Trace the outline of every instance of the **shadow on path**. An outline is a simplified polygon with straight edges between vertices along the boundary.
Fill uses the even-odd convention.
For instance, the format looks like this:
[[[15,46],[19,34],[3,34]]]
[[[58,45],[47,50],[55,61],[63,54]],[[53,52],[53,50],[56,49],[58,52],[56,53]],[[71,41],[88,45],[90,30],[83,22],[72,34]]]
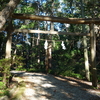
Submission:
[[[100,100],[100,91],[96,91],[91,88],[91,82],[87,82],[82,80],[74,79],[76,78],[66,77],[59,77],[51,75],[48,74],[48,75],[41,73],[37,73],[21,72],[15,72],[14,75],[14,79],[18,79],[16,78],[19,77],[23,80],[20,81],[24,81],[26,84],[26,89],[23,95],[24,100]]]

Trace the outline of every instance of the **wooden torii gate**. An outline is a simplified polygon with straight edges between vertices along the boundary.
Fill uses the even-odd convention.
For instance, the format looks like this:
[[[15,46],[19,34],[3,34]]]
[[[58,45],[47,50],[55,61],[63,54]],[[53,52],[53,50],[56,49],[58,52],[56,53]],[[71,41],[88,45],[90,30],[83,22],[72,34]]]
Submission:
[[[96,35],[94,31],[94,24],[100,24],[100,19],[94,18],[96,19],[92,18],[87,18],[89,19],[81,18],[61,18],[57,17],[41,16],[32,15],[24,14],[12,14],[12,18],[17,19],[27,19],[34,20],[45,21],[58,22],[62,23],[75,24],[89,24],[90,28],[90,33],[72,33],[64,32],[50,31],[34,30],[30,30],[24,29],[20,30],[22,29],[15,29],[15,32],[22,32],[26,33],[24,32],[33,33],[45,33],[54,34],[69,35],[75,35],[86,36],[90,36],[90,41],[91,47],[90,51],[91,49],[90,53],[91,51],[91,61],[92,77],[92,86],[97,87],[97,76],[96,61]]]
[[[53,34],[60,34],[64,35],[62,34],[69,35],[67,34],[72,35],[90,36],[91,40],[90,42],[91,46],[91,60],[92,76],[92,86],[97,87],[97,81],[96,66],[96,38],[94,30],[94,24],[99,24],[100,26],[100,18],[98,19],[99,18],[94,19],[96,18],[87,18],[89,19],[81,18],[62,18],[56,17],[40,16],[33,15],[23,14],[13,14],[11,13],[15,10],[14,9],[20,1],[21,0],[10,0],[6,7],[0,12],[0,31],[4,30],[3,27],[6,22],[7,19],[12,16],[12,18],[17,19],[27,19],[34,20],[45,21],[58,22],[62,23],[77,24],[89,24],[90,28],[90,34],[88,33],[89,34],[81,33],[82,34],[78,33],[67,33],[67,32],[65,33],[53,31],[49,31],[48,33]],[[34,31],[36,34],[36,31],[35,30],[27,30],[28,32],[32,33],[31,32],[33,33]],[[26,31],[26,30],[16,30],[14,31],[19,31],[21,32]],[[41,33],[45,33],[47,32],[41,31],[39,32]]]

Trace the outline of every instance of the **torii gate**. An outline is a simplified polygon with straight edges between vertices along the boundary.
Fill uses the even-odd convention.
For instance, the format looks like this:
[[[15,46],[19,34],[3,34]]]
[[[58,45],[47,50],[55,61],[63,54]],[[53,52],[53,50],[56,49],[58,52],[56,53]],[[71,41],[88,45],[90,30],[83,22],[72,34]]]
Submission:
[[[62,18],[56,17],[40,16],[33,15],[23,14],[14,14],[13,13],[12,18],[17,19],[27,19],[34,20],[45,21],[58,22],[72,24],[89,24],[90,28],[90,33],[72,33],[64,32],[50,31],[34,30],[30,30],[24,29],[20,30],[22,29],[15,29],[15,32],[21,32],[36,33],[46,33],[53,34],[68,35],[75,35],[86,36],[90,36],[91,52],[91,60],[92,76],[92,85],[95,87],[97,87],[97,77],[96,62],[96,35],[94,31],[94,24],[100,24],[100,19],[94,19],[90,18],[86,19],[82,18]]]
[[[79,18],[62,18],[56,17],[40,16],[31,15],[23,14],[12,14],[13,11],[16,6],[20,1],[21,0],[10,0],[10,1],[7,5],[2,11],[0,14],[0,31],[5,30],[3,29],[2,28],[6,21],[6,18],[7,20],[10,16],[15,19],[29,19],[34,20],[45,21],[58,22],[72,24],[89,24],[90,26],[90,33],[86,34],[86,33],[81,34],[79,33],[73,34],[75,33],[68,33],[52,31],[48,31],[48,33],[53,34],[60,34],[64,35],[62,34],[69,35],[67,34],[72,35],[90,36],[91,40],[90,42],[91,46],[91,60],[92,76],[92,85],[95,87],[97,87],[97,81],[96,66],[96,38],[94,30],[94,24],[100,24],[100,19],[88,18],[89,19]],[[21,31],[19,32],[28,31],[30,33],[35,33],[33,32],[37,33],[36,32],[35,30],[14,30],[17,31]],[[46,32],[42,31],[38,31],[38,33],[47,33],[47,30]]]
[[[50,31],[34,30],[30,30],[24,29],[20,30],[22,29],[15,29],[14,32],[18,32],[31,33],[46,33],[53,34],[68,35],[73,35],[86,36],[90,36],[90,38],[91,42],[90,40],[91,48],[91,60],[92,76],[92,86],[97,87],[97,77],[96,62],[96,38],[94,30],[94,24],[100,24],[100,19],[96,19],[88,18],[90,19],[76,18],[60,18],[56,17],[40,16],[31,15],[23,14],[14,14],[13,13],[12,18],[17,19],[27,19],[36,20],[45,21],[58,22],[72,24],[89,24],[90,26],[90,33],[70,33],[64,32]]]

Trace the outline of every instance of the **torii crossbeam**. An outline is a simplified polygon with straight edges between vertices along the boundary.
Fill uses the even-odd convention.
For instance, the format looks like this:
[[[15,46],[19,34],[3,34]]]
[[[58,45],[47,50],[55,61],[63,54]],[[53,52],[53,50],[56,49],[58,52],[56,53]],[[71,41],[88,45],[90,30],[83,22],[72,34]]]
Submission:
[[[62,23],[75,24],[92,24],[90,23],[96,24],[100,24],[100,18],[69,18],[61,17],[63,18],[58,17],[44,16],[40,16],[29,14],[14,14],[13,13],[12,18],[17,19],[28,19],[32,20],[45,21],[58,22]]]

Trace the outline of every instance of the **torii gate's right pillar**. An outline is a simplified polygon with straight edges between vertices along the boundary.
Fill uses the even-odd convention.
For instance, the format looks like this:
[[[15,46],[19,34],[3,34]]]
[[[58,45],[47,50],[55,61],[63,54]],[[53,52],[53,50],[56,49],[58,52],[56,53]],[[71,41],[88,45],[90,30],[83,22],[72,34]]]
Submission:
[[[93,87],[97,87],[97,75],[96,62],[96,35],[94,31],[94,24],[90,24],[90,43],[91,49],[90,47],[91,55],[91,71],[92,81],[92,85]]]

